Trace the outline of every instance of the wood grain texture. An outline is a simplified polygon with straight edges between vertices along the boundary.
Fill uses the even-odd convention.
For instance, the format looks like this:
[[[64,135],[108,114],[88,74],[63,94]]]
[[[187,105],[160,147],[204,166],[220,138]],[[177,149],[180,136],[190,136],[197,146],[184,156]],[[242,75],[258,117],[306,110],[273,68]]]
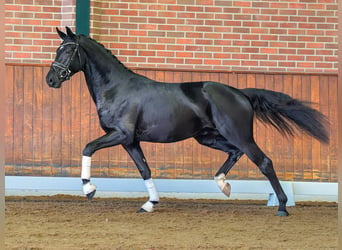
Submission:
[[[64,83],[61,89],[51,89],[44,83],[48,67],[21,65],[6,65],[7,111],[6,146],[5,167],[6,175],[67,176],[80,176],[81,157],[84,146],[91,140],[103,135],[94,105],[91,99],[82,74],[76,74],[71,80]],[[283,92],[301,100],[313,102],[313,106],[327,116],[331,125],[329,129],[331,141],[330,145],[325,145],[299,132],[295,138],[284,138],[275,129],[256,121],[254,129],[256,141],[260,147],[273,161],[276,170],[281,180],[337,182],[337,76],[333,75],[273,73],[223,72],[205,72],[175,71],[139,69],[135,72],[159,81],[174,82],[204,81],[205,80],[216,81],[239,88],[253,87],[270,89]],[[225,153],[199,145],[193,138],[182,142],[165,144],[142,143],[142,147],[152,172],[153,178],[211,179],[227,157]],[[92,165],[92,176],[105,177],[140,177],[134,164],[122,147],[102,149],[93,156]],[[229,174],[228,179],[265,179],[253,163],[243,156]]]

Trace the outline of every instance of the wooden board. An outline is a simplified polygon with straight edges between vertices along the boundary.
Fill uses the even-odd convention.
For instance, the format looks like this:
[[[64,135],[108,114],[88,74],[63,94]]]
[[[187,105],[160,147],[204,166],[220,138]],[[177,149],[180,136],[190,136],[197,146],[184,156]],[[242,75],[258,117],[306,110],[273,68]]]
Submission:
[[[7,110],[6,147],[5,169],[6,175],[67,176],[80,176],[80,169],[82,150],[89,141],[104,134],[100,127],[95,107],[91,99],[82,74],[76,74],[71,80],[64,83],[61,89],[50,89],[45,82],[45,76],[48,71],[48,67],[17,65],[6,65]],[[230,72],[201,72],[153,70],[136,70],[138,73],[159,81],[176,82],[203,81],[207,80],[221,82],[238,88],[255,87],[280,91],[302,100],[314,102],[314,106],[326,115],[331,123],[330,130],[331,144],[324,145],[300,132],[297,133],[295,138],[284,138],[275,129],[255,121],[254,131],[255,139],[260,147],[273,161],[280,180],[313,181],[337,181],[337,75],[281,74]],[[211,179],[227,158],[225,153],[199,145],[193,138],[182,142],[167,144],[141,143],[154,178]],[[139,173],[134,164],[122,147],[118,147],[100,150],[93,156],[92,176],[107,177],[140,177]],[[244,155],[231,171],[228,178],[233,179],[265,179],[256,166]]]

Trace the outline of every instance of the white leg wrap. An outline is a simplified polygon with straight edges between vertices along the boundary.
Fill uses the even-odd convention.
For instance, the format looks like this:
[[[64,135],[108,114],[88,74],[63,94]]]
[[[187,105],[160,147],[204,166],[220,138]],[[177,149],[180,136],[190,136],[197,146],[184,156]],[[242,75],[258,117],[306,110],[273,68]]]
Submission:
[[[82,156],[82,164],[81,177],[82,179],[86,179],[89,180],[91,175],[91,157],[86,156]]]
[[[154,201],[158,202],[159,200],[159,196],[153,181],[151,177],[150,179],[146,180],[145,181],[145,185],[147,189],[149,195],[149,199],[150,201]],[[146,204],[145,202],[144,206]]]
[[[216,182],[221,191],[227,196],[228,196],[229,198],[230,194],[231,189],[230,184],[225,181],[226,179],[224,173],[221,173],[219,176],[215,176],[214,179]]]
[[[83,193],[86,195],[94,191],[95,189],[96,191],[96,187],[95,185],[90,183],[89,181],[88,183],[84,184],[83,187]]]
[[[147,202],[143,204],[141,208],[145,210],[147,212],[153,212],[154,210],[154,206],[152,202],[148,201]]]

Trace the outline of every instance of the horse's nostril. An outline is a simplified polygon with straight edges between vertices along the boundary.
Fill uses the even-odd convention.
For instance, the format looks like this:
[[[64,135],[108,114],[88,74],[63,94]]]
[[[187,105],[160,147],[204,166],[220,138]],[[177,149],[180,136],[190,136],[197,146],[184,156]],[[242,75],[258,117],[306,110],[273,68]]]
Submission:
[[[54,84],[52,77],[48,77],[47,79],[46,77],[46,81],[49,86],[52,87]]]
[[[46,78],[46,82],[51,86],[53,84],[53,80],[52,76],[47,76]]]

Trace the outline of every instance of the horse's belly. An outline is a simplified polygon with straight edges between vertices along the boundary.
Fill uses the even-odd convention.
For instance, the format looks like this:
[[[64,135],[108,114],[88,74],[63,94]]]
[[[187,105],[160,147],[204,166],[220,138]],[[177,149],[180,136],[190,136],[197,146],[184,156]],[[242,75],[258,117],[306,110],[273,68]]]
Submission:
[[[193,136],[197,132],[193,131],[190,133],[178,133],[180,134],[174,133],[169,133],[165,132],[161,129],[159,130],[155,130],[151,129],[140,134],[138,133],[136,137],[139,141],[156,142],[166,143],[171,142],[175,142],[183,140]]]
[[[136,139],[141,141],[156,142],[174,142],[186,139],[193,136],[199,132],[202,128],[200,119],[194,119],[190,121],[182,121],[184,122],[178,121],[179,122],[173,121],[162,121],[158,123],[151,124],[147,126],[138,127],[136,131]]]

